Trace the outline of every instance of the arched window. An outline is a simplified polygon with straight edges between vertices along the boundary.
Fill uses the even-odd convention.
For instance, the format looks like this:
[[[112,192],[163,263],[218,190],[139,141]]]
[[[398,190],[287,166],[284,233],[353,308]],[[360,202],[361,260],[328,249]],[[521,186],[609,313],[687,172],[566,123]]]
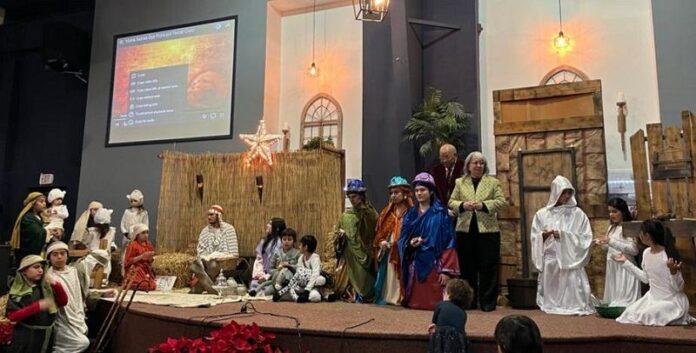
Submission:
[[[313,97],[305,106],[302,113],[301,132],[300,138],[302,146],[315,137],[320,137],[322,140],[331,139],[337,148],[341,148],[342,115],[342,111],[338,102],[332,97],[324,93],[320,93]]]
[[[541,86],[548,85],[566,83],[577,82],[589,80],[588,76],[580,70],[574,67],[566,65],[562,65],[553,69],[546,74],[542,79],[539,85]]]

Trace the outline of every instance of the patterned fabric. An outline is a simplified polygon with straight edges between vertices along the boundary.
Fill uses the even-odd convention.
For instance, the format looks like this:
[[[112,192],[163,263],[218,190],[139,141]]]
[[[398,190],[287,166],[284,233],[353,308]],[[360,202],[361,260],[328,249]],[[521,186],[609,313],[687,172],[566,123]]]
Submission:
[[[435,332],[430,338],[428,349],[428,353],[466,353],[470,352],[468,341],[464,333],[460,332],[453,328],[448,326],[437,327]]]
[[[239,257],[238,242],[236,232],[233,226],[225,222],[221,222],[219,228],[215,228],[209,225],[204,228],[200,233],[197,248],[197,254],[199,258],[210,255],[216,252],[221,253],[228,254],[235,257]]]
[[[505,207],[507,203],[499,181],[495,178],[487,175],[482,177],[476,189],[474,189],[473,180],[468,176],[462,177],[456,180],[455,188],[448,203],[449,208],[455,212],[458,217],[456,231],[467,233],[469,230],[473,212],[469,211],[460,212],[460,205],[467,201],[473,201],[482,202],[485,206],[487,212],[483,210],[475,211],[479,233],[490,233],[499,232],[499,228],[497,220],[497,211]]]

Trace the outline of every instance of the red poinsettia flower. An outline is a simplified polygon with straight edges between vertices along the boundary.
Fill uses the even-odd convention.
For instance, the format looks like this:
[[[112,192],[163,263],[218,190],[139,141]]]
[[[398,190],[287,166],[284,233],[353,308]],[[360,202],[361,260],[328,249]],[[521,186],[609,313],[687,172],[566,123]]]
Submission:
[[[12,340],[13,330],[13,325],[11,322],[7,321],[3,321],[1,322],[0,323],[0,345],[10,345]]]
[[[262,332],[257,324],[245,325],[232,321],[219,329],[211,332],[209,337],[192,339],[184,337],[177,339],[173,338],[169,338],[164,342],[151,347],[148,351],[151,353],[289,353],[289,350],[274,349],[270,343],[276,338],[275,334]]]

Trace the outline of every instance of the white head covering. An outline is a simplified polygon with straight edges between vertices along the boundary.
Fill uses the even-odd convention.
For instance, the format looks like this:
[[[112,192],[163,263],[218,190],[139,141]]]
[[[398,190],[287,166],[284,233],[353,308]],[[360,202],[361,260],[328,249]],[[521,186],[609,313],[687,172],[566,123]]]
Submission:
[[[108,250],[100,249],[99,249],[91,251],[89,256],[90,256],[100,263],[101,265],[106,266],[106,264],[110,261],[110,257],[108,252],[106,251]]]
[[[125,196],[130,200],[136,200],[138,201],[141,206],[142,204],[144,199],[144,195],[143,194],[140,190],[136,189],[135,189],[129,194]]]
[[[98,209],[103,207],[103,205],[101,202],[97,201],[91,201],[88,206],[88,211],[91,209]]]
[[[45,263],[45,259],[42,257],[38,255],[28,255],[23,258],[22,259],[19,266],[18,271],[21,271],[28,267],[33,265],[37,263]]]
[[[100,224],[110,224],[111,222],[111,215],[114,211],[111,209],[103,208],[99,208],[94,217],[94,219],[95,223]]]
[[[48,230],[55,229],[59,229],[64,230],[63,225],[64,223],[62,219],[58,218],[51,218],[49,224],[45,226],[45,229]]]
[[[146,225],[142,223],[137,223],[132,226],[130,234],[129,234],[131,239],[135,240],[137,235],[145,231],[149,231],[149,227]]]
[[[46,255],[47,259],[50,255],[50,253],[56,250],[64,250],[69,251],[69,248],[67,244],[61,241],[55,241],[48,246],[46,253]]]
[[[63,191],[57,188],[53,188],[55,189],[50,190],[47,200],[50,204],[51,203],[56,199],[63,199],[66,193],[66,191]]]
[[[573,186],[570,181],[566,178],[559,175],[552,182],[551,186],[551,190],[549,200],[546,206],[547,208],[555,206],[557,202],[563,191],[569,189],[573,191],[573,194],[569,200],[569,201],[559,207],[574,207],[578,205],[575,198],[575,190]]]

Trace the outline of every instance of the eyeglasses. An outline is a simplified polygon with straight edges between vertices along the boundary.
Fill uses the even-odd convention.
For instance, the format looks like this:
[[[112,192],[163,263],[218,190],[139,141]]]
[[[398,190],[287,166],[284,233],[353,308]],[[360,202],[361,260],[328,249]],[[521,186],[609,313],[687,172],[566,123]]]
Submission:
[[[210,216],[214,216],[217,214],[213,213],[209,213],[206,215]]]

